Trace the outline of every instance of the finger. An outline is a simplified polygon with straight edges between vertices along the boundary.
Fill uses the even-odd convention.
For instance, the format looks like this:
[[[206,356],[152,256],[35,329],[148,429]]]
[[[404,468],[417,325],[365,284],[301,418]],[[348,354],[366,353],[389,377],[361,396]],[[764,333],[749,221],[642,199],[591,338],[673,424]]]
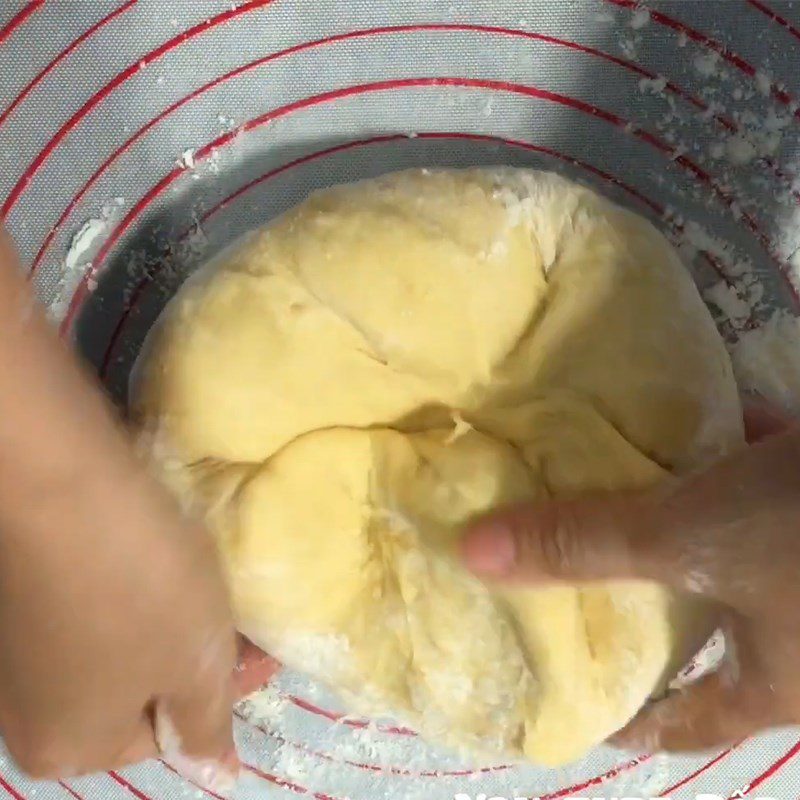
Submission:
[[[81,736],[60,737],[54,741],[49,741],[44,737],[39,737],[21,746],[13,736],[7,736],[7,744],[19,766],[30,776],[39,779],[51,779],[77,777],[97,772],[121,768],[156,757],[158,753],[152,722],[149,718],[143,717],[128,727],[128,731],[120,736],[118,731],[112,735],[96,733],[88,734],[89,728],[83,728]]]
[[[773,435],[779,434],[796,424],[796,420],[784,410],[762,399],[749,399],[744,405],[743,413],[746,439],[749,443],[754,443]]]
[[[237,697],[244,697],[266,685],[280,668],[280,664],[255,645],[245,638],[239,636],[239,660],[234,673],[234,679]]]
[[[673,692],[664,699],[653,703],[646,707],[622,730],[609,739],[612,744],[629,749],[676,752],[692,752],[731,744],[770,726],[764,707],[755,702],[754,693],[741,690],[725,673],[715,673],[704,677],[687,688]]]
[[[232,680],[227,713],[227,724],[220,730],[207,729],[199,735],[190,731],[193,724],[204,725],[203,715],[189,709],[182,701],[159,705],[156,710],[156,739],[161,756],[186,779],[208,790],[226,796],[234,792],[241,766],[232,741],[232,715],[231,710],[234,694]],[[202,705],[202,698],[195,698],[193,702]]]
[[[646,518],[652,516],[655,505],[649,493],[637,492],[600,493],[572,501],[520,505],[496,512],[476,521],[469,527],[462,545],[462,553],[467,565],[476,573],[486,577],[516,579],[538,582],[595,580],[642,577],[648,572],[646,546],[648,525]]]
[[[553,501],[498,511],[472,524],[462,545],[465,562],[479,575],[536,582],[603,580],[637,578],[654,580],[679,590],[702,594],[745,611],[771,604],[782,586],[793,585],[795,565],[800,561],[800,538],[792,535],[800,509],[800,433],[793,428],[782,434],[774,435],[736,453],[702,473],[662,485],[650,491],[598,494],[568,501]],[[774,553],[781,552],[785,557],[776,561]]]
[[[236,660],[235,639],[232,631],[226,627],[203,643],[200,651],[183,662],[182,674],[176,676],[177,686],[172,693],[163,695],[159,700],[155,709],[156,740],[163,757],[188,778],[222,794],[230,792],[235,785],[239,769],[233,738],[232,709],[235,697],[233,670]]]

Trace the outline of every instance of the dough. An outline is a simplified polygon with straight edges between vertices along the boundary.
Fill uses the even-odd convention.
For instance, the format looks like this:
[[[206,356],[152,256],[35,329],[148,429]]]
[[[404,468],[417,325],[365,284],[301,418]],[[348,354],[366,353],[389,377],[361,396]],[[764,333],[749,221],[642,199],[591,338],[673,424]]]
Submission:
[[[227,569],[239,626],[247,636],[288,664],[323,679],[341,692],[354,712],[394,713],[428,738],[498,757],[521,756],[549,766],[573,760],[627,722],[686,658],[701,609],[648,583],[531,589],[484,585],[461,568],[454,552],[465,521],[495,505],[589,490],[644,486],[703,464],[742,443],[741,409],[727,353],[686,270],[667,241],[647,221],[552,173],[498,169],[461,171],[411,171],[323,191],[234,248],[181,291],[150,341],[136,392],[136,409],[166,478],[207,517]]]

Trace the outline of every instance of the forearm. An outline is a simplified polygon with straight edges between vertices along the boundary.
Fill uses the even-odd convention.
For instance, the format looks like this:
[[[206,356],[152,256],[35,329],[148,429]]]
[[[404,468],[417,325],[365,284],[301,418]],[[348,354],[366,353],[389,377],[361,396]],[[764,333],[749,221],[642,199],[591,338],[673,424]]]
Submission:
[[[124,438],[106,402],[76,358],[55,334],[25,280],[10,239],[0,229],[0,510],[42,498],[42,492],[58,491],[67,484],[78,482],[81,469],[101,463],[106,470],[129,464],[131,459],[124,445]]]

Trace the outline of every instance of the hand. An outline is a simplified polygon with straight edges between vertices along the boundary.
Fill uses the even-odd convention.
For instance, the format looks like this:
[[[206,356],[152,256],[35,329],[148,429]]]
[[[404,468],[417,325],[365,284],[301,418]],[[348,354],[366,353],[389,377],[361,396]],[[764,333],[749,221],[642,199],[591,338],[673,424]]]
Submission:
[[[231,707],[234,695],[235,634],[215,547],[206,530],[186,518],[139,464],[120,425],[99,388],[50,329],[24,281],[11,243],[0,229],[0,730],[21,767],[36,777],[65,777],[129,764],[161,753],[188,777],[220,792],[230,787],[239,768],[232,740]]]
[[[163,753],[180,771],[212,788],[230,786],[238,769],[231,729],[235,643],[226,592],[211,539],[203,529],[186,521],[164,494],[141,471],[109,463],[95,473],[84,465],[74,480],[52,490],[27,506],[0,509],[0,725],[11,752],[25,770],[37,777],[62,777],[127,765]]]
[[[611,739],[615,744],[651,750],[691,751],[734,742],[765,728],[800,723],[800,685],[797,679],[800,648],[800,429],[784,415],[760,406],[744,415],[751,447],[668,489],[588,496],[568,503],[557,501],[501,511],[476,522],[464,541],[465,562],[480,576],[538,583],[649,579],[683,592],[699,594],[719,603],[719,623],[726,636],[726,658],[718,671],[645,707],[627,727]]]

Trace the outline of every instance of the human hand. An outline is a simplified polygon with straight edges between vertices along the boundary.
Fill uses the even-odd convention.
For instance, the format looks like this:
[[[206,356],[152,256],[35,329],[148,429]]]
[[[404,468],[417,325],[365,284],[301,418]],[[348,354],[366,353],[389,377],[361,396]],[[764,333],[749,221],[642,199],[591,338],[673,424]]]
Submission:
[[[800,648],[800,428],[784,415],[763,406],[749,410],[744,418],[751,447],[667,489],[590,495],[574,501],[556,501],[500,511],[474,523],[463,544],[466,563],[482,577],[540,583],[644,579],[660,582],[680,592],[698,594],[719,604],[719,626],[725,631],[726,657],[719,670],[645,707],[630,724],[611,739],[617,745],[650,750],[691,751],[734,742],[765,728],[800,723],[800,689],[796,672]]]
[[[37,777],[63,777],[122,766],[160,753],[192,780],[219,791],[229,787],[238,768],[232,737],[231,706],[234,696],[235,637],[225,586],[212,540],[200,526],[187,519],[135,458],[129,440],[96,384],[53,333],[28,289],[10,239],[0,230],[0,730],[21,767]]]
[[[235,647],[227,595],[208,533],[185,520],[169,499],[141,472],[106,463],[102,474],[84,474],[25,507],[2,508],[0,515],[0,725],[11,753],[25,770],[36,777],[63,777],[127,765],[163,753],[184,775],[211,788],[230,789],[238,769],[231,728]]]

